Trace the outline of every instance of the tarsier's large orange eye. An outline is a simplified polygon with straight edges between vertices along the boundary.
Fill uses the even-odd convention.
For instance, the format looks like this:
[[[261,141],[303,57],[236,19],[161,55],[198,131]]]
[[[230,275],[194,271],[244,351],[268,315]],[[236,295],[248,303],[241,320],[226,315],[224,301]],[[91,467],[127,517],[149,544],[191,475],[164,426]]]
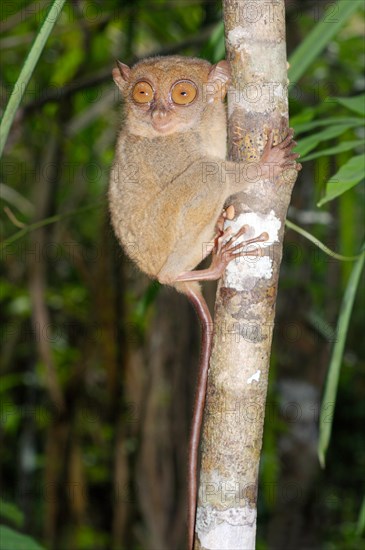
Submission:
[[[153,98],[154,92],[152,86],[148,82],[144,81],[139,81],[141,82],[137,82],[133,89],[132,95],[133,99],[136,103],[143,104],[151,102]]]
[[[171,91],[171,97],[174,103],[180,105],[187,105],[193,102],[197,95],[197,88],[193,82],[184,80],[185,81],[180,81],[174,84]]]

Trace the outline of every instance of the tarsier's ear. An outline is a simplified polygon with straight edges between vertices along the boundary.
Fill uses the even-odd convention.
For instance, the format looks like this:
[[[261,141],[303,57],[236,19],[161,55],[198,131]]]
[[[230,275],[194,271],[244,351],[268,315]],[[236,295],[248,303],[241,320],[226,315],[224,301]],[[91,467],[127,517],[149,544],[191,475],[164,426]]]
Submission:
[[[211,67],[208,77],[208,83],[212,85],[213,94],[212,100],[215,101],[219,100],[223,100],[227,92],[227,89],[231,81],[231,75],[230,66],[227,60],[222,60],[216,64]]]
[[[118,66],[114,68],[112,72],[113,77],[114,81],[120,90],[123,91],[128,80],[129,80],[130,72],[130,68],[125,64],[118,60],[116,61],[117,65]]]

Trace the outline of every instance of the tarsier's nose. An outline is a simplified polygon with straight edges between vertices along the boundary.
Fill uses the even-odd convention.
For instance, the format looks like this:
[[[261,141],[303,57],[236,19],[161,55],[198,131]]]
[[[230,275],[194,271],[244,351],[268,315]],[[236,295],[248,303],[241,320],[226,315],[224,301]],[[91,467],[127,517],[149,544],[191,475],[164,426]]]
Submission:
[[[170,131],[173,123],[173,119],[171,111],[162,101],[156,101],[156,103],[152,106],[151,119],[152,124],[153,128],[159,132],[164,133]]]
[[[161,103],[156,103],[155,107],[153,109],[152,114],[152,118],[154,119],[158,119],[160,120],[165,119],[168,113],[166,106]]]

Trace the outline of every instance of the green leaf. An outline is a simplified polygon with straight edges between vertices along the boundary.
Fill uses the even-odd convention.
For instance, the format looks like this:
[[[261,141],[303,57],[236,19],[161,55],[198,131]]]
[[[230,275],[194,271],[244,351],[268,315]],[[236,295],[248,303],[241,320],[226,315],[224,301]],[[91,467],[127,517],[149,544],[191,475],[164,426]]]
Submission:
[[[365,116],[365,94],[361,95],[359,95],[355,97],[347,98],[340,98],[338,97],[334,98],[337,102],[349,109],[364,116]]]
[[[289,79],[291,84],[296,83],[305,73],[313,61],[317,59],[319,55],[337,33],[346,23],[353,13],[363,7],[363,0],[340,0],[329,4],[322,18],[289,58],[290,66],[288,73]]]
[[[361,154],[353,157],[339,169],[337,173],[332,176],[327,182],[326,187],[326,192],[323,198],[319,201],[317,206],[321,206],[327,202],[334,199],[353,187],[358,183],[364,179],[365,167],[365,154]]]
[[[342,142],[337,145],[333,147],[321,150],[315,153],[310,154],[300,161],[307,161],[312,160],[319,157],[328,156],[347,151],[355,149],[357,147],[365,144],[365,139],[360,140],[346,141]]]
[[[296,132],[297,134],[298,132],[297,128],[298,128],[302,127],[301,126],[311,122],[316,114],[316,109],[312,108],[306,108],[299,113],[295,115],[290,117],[290,125],[295,128]]]
[[[45,550],[44,547],[40,546],[35,540],[28,536],[19,533],[10,528],[0,524],[0,546],[1,550]]]
[[[219,22],[215,28],[212,32],[211,36],[205,45],[200,52],[200,56],[206,59],[209,59],[213,64],[225,58],[224,27],[223,22]]]
[[[85,56],[85,51],[81,39],[81,35],[77,32],[73,32],[69,31],[63,38],[63,47],[66,51],[58,58],[56,63],[54,64],[52,78],[52,85],[61,87],[66,83],[72,80]]]
[[[4,113],[0,128],[0,158],[1,158],[10,129],[25,91],[49,36],[62,10],[65,0],[54,0],[52,5],[44,20],[44,21],[36,37],[32,47],[24,63],[16,83],[15,84]]]
[[[326,129],[320,132],[312,134],[309,136],[301,139],[297,146],[295,150],[303,156],[315,148],[320,143],[339,136],[351,128],[355,126],[362,125],[362,122],[359,122],[355,125],[341,124],[327,127]]]
[[[362,536],[365,531],[365,498],[364,496],[362,503],[358,519],[356,531],[357,535]]]
[[[15,527],[22,528],[24,521],[24,515],[22,511],[14,504],[6,501],[0,498],[0,517],[7,520],[12,523]]]
[[[333,118],[319,119],[299,124],[295,124],[294,120],[293,125],[296,135],[313,130],[315,128],[325,126],[341,125],[345,125],[349,128],[363,125],[363,120],[358,117],[331,117]]]
[[[0,398],[4,395],[11,389],[18,386],[22,385],[24,383],[23,374],[3,374],[1,379],[0,392]],[[3,502],[0,498],[0,517],[1,515]],[[5,327],[4,334],[7,334],[8,327]],[[14,330],[11,326],[10,331]],[[4,409],[6,407],[3,402]]]
[[[152,281],[149,285],[139,301],[137,303],[134,311],[132,315],[133,323],[141,335],[145,332],[146,326],[147,312],[149,308],[155,301],[157,295],[160,290],[160,284],[156,281]]]
[[[322,468],[325,464],[325,455],[330,441],[338,384],[340,371],[350,318],[357,289],[359,284],[361,273],[364,266],[365,259],[364,242],[363,251],[353,268],[342,301],[337,326],[337,339],[334,346],[331,358],[321,407],[319,425],[319,439],[317,451]]]

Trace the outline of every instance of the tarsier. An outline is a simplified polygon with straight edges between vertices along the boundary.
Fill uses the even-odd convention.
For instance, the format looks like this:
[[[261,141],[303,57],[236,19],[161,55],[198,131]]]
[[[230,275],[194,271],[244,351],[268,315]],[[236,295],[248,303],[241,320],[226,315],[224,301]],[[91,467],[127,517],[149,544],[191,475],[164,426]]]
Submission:
[[[171,285],[188,297],[196,310],[202,326],[202,349],[189,448],[188,483],[188,546],[192,549],[194,541],[197,489],[198,452],[212,339],[211,333],[212,319],[197,281],[218,279],[230,261],[238,256],[259,254],[260,249],[244,251],[243,247],[268,240],[268,235],[264,233],[242,243],[242,237],[248,228],[244,226],[235,236],[223,228],[224,218],[233,218],[234,210],[226,199],[244,189],[247,165],[226,161],[226,111],[224,100],[230,80],[229,64],[226,60],[213,65],[202,59],[171,56],[144,59],[131,68],[119,61],[113,72],[113,78],[121,92],[124,102],[124,117],[116,148],[115,159],[110,178],[109,200],[112,223],[116,234],[126,252],[146,274],[164,284]],[[270,166],[276,166],[276,173],[288,168],[301,169],[295,160],[299,156],[291,151],[295,145],[292,129],[280,144],[273,146],[273,132],[269,128],[267,142],[258,165],[262,178],[270,179]],[[194,269],[212,249],[212,261],[209,268],[200,270]],[[212,171],[212,162],[220,168]],[[236,177],[237,167],[241,177]]]

